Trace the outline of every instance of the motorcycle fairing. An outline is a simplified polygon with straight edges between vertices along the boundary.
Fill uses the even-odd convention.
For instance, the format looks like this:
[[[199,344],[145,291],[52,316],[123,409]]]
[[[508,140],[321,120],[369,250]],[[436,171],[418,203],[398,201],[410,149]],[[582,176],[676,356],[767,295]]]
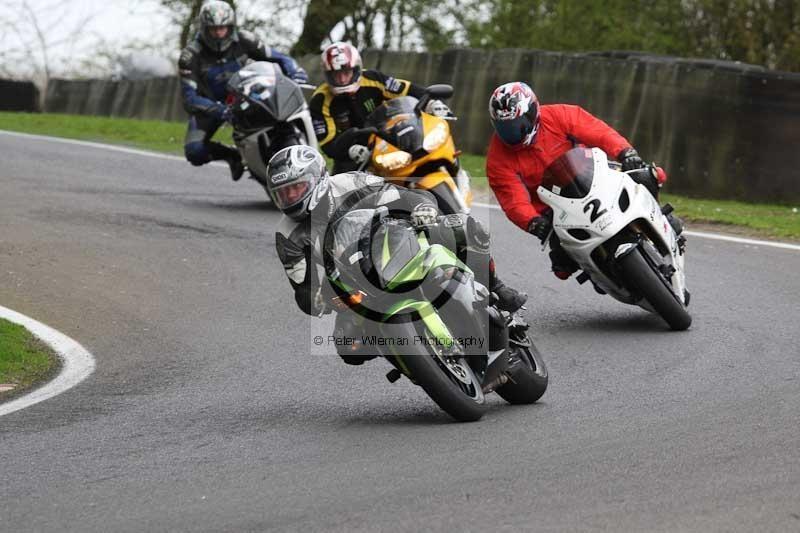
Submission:
[[[643,230],[665,261],[671,264],[678,272],[672,279],[674,292],[682,301],[685,288],[683,270],[684,257],[678,250],[677,237],[657,202],[644,186],[636,183],[626,174],[610,168],[606,154],[600,149],[575,148],[569,152],[580,150],[590,154],[593,163],[591,187],[583,198],[567,198],[560,195],[557,189],[551,190],[541,186],[537,189],[540,199],[554,210],[553,226],[562,246],[588,275],[596,285],[619,300],[629,303],[637,303],[628,290],[607,276],[595,261],[592,252],[626,228],[631,226]],[[622,202],[624,192],[627,196],[627,202]]]

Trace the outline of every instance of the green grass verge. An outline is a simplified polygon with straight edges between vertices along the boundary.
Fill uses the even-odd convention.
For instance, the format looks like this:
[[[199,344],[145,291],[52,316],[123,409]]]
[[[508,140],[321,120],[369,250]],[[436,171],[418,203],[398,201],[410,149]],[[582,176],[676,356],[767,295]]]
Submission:
[[[685,220],[697,223],[722,224],[749,228],[760,234],[767,236],[790,239],[800,239],[800,210],[796,207],[781,205],[748,203],[733,201],[697,199],[666,193],[659,196],[662,203],[667,202],[672,204],[677,214]]]
[[[186,129],[185,123],[72,115],[0,112],[0,129],[37,134],[42,134],[68,138],[118,144],[171,153],[183,153],[183,141]]]
[[[0,112],[0,129],[112,143],[178,154],[182,153],[186,123],[69,115]],[[796,207],[789,206],[700,199],[664,193],[663,200],[672,203],[679,215],[688,221],[693,222],[733,225],[746,228],[759,235],[793,239],[800,239],[800,216]],[[473,178],[473,187],[479,191],[489,191],[485,177],[484,156],[464,153],[461,157],[464,166]],[[230,142],[231,128],[223,128],[217,136],[224,142]]]
[[[0,384],[13,384],[17,386],[12,390],[0,393],[0,401],[7,399],[51,377],[59,369],[59,360],[52,351],[23,327],[4,320],[0,318]]]

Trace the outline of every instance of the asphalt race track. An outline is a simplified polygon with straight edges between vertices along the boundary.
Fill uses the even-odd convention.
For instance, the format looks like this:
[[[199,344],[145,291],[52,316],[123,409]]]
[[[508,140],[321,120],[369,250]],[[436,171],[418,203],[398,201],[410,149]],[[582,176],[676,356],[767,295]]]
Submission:
[[[687,264],[694,322],[689,332],[669,333],[659,319],[596,294],[590,287],[556,280],[535,241],[509,225],[498,211],[476,210],[491,226],[498,269],[506,280],[531,294],[529,317],[552,376],[549,389],[539,405],[512,408],[493,394],[489,413],[477,424],[455,424],[406,379],[392,385],[383,378],[389,364],[377,359],[360,368],[344,365],[330,348],[328,355],[309,355],[313,325],[296,307],[274,249],[273,229],[279,217],[255,182],[231,183],[223,167],[194,168],[184,162],[0,134],[0,304],[40,320],[79,341],[96,356],[97,369],[87,380],[62,395],[0,418],[0,531],[45,531],[484,530],[589,531],[799,531],[800,521],[800,252],[696,238],[690,239]]]

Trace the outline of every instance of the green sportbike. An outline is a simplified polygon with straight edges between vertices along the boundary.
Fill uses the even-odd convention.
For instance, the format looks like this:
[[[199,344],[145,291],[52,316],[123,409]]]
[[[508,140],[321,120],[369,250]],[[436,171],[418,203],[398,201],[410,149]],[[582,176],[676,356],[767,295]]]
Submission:
[[[474,272],[457,254],[443,245],[430,243],[424,231],[418,231],[407,220],[391,217],[385,207],[374,209],[355,209],[329,224],[324,238],[323,251],[326,277],[333,292],[329,294],[340,313],[350,313],[362,332],[361,345],[388,360],[395,367],[386,375],[391,383],[404,376],[420,387],[446,412],[458,421],[480,420],[486,410],[485,395],[494,391],[511,404],[529,404],[537,401],[547,389],[548,374],[542,357],[527,334],[528,326],[519,315],[501,311],[493,305],[495,296],[477,279]]]

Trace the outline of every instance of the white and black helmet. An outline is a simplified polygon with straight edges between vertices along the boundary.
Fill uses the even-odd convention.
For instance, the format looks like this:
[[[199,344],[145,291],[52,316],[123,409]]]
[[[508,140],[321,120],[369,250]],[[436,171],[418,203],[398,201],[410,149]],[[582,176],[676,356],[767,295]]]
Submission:
[[[307,217],[327,191],[329,186],[328,174],[324,158],[314,149],[305,145],[295,145],[280,150],[270,159],[267,170],[267,190],[274,204],[285,214],[295,220],[302,220]]]
[[[228,49],[233,42],[237,40],[236,17],[235,12],[231,5],[224,1],[220,0],[209,0],[202,5],[198,16],[200,35],[204,43],[212,50],[218,52],[222,52]],[[210,29],[213,27],[219,27],[224,26],[228,27],[228,31],[224,38],[218,38],[211,34]]]

